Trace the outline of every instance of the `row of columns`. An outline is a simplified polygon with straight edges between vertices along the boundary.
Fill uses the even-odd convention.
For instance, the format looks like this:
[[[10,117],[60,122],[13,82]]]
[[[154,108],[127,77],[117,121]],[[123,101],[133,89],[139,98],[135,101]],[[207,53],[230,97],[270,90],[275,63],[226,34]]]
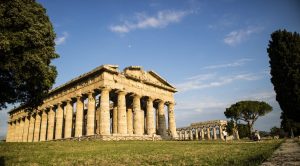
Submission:
[[[223,131],[222,126],[214,126],[212,127],[198,128],[182,129],[177,131],[178,136],[179,140],[213,140],[220,139],[224,140]],[[218,129],[218,133],[217,131]]]
[[[95,91],[92,91],[85,95],[88,101],[86,113],[85,115],[83,96],[77,96],[75,100],[76,102],[76,114],[73,115],[73,104],[72,99],[57,103],[55,106],[50,106],[46,109],[37,112],[9,123],[8,127],[7,142],[32,142],[75,137],[81,137],[86,130],[85,135],[93,135],[97,134],[104,135],[116,134],[123,135],[133,134],[138,135],[143,135],[145,130],[147,135],[157,134],[163,136],[167,135],[165,111],[164,110],[165,102],[156,98],[155,102],[158,103],[156,114],[156,126],[154,122],[154,100],[150,97],[147,97],[145,114],[141,107],[141,96],[135,94],[131,94],[133,97],[132,107],[126,107],[126,92],[122,91],[113,91],[117,93],[117,100],[112,112],[112,125],[110,122],[110,95],[111,89],[107,88],[103,88],[101,91],[99,111],[99,114],[96,114],[96,98]],[[174,104],[168,101],[168,118],[169,134],[173,137],[177,137],[174,113]],[[86,119],[86,126],[84,124]],[[146,113],[146,119],[144,116]]]

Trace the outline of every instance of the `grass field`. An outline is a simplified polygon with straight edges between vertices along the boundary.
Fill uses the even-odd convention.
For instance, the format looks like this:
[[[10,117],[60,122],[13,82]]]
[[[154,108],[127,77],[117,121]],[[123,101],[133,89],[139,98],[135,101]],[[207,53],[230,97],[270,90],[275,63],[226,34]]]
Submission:
[[[204,141],[200,142],[192,141],[159,141],[155,142],[147,141],[133,141],[107,142],[93,141],[71,142],[53,142],[31,143],[0,143],[0,165],[258,165],[272,154],[273,151],[279,146],[282,141],[280,140],[268,140],[270,141],[255,142],[239,141],[229,142],[227,143],[219,141]]]

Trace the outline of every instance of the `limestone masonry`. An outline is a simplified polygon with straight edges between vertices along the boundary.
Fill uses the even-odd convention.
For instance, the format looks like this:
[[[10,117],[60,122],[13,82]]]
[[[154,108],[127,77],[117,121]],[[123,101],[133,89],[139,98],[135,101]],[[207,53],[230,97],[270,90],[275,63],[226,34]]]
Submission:
[[[179,136],[178,140],[208,140],[215,139],[213,140],[220,139],[224,140],[223,131],[226,127],[227,125],[227,121],[225,120],[213,120],[211,121],[207,121],[203,122],[193,123],[189,126],[187,127],[177,128],[177,133]]]
[[[131,140],[138,139],[142,140],[149,139],[161,139],[170,138],[177,139],[176,125],[174,111],[174,98],[175,88],[153,71],[144,71],[140,66],[130,66],[125,68],[123,72],[119,72],[118,66],[112,65],[103,65],[70,81],[65,84],[50,91],[48,97],[44,99],[43,104],[36,109],[28,112],[24,106],[19,107],[14,109],[9,112],[9,116],[7,138],[7,142],[33,142],[51,140],[82,139],[83,138],[98,138],[104,140]],[[167,107],[168,125],[166,123],[165,107]]]

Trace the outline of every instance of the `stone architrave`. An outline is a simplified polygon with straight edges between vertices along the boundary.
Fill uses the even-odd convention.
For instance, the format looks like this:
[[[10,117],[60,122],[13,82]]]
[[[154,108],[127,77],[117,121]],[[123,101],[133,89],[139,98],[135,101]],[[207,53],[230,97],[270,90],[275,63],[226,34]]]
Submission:
[[[66,103],[65,109],[66,113],[65,122],[65,130],[64,137],[67,138],[71,138],[72,132],[72,127],[73,123],[72,125],[73,119],[73,109],[72,102],[71,100],[67,100]]]
[[[118,118],[117,116],[118,122],[118,126],[117,128],[118,134],[123,134],[121,135],[127,134],[127,125],[126,108],[126,103],[125,92],[121,91],[119,91],[118,94]]]
[[[94,135],[95,133],[95,101],[94,96],[92,92],[89,92],[88,97],[88,104],[87,121],[87,135]]]
[[[40,141],[45,141],[46,139],[47,121],[47,115],[46,110],[44,110],[42,111],[41,122],[40,137]]]
[[[53,140],[54,136],[54,127],[55,117],[55,113],[53,109],[54,109],[53,106],[51,106],[49,107],[48,118],[48,125],[47,136],[47,140]]]
[[[133,113],[131,108],[130,108],[128,109],[127,110],[127,130],[128,134],[131,134],[129,135],[133,134]]]
[[[35,115],[31,115],[30,118],[29,128],[28,135],[28,142],[33,142],[34,131],[35,125]]]
[[[154,122],[153,107],[153,99],[149,97],[147,100],[147,107],[146,112],[147,110],[146,117],[147,133],[149,135],[153,135],[155,133]]]
[[[57,106],[56,115],[56,119],[55,134],[55,139],[60,139],[62,138],[63,128],[63,108],[61,103],[58,103]]]
[[[100,134],[103,135],[109,135],[110,133],[110,119],[109,102],[109,89],[107,88],[103,88],[101,92],[100,107],[100,125]]]
[[[76,120],[75,124],[76,122],[75,127],[75,137],[81,137],[83,133],[83,101],[82,96],[77,96],[76,105]]]
[[[164,135],[165,137],[167,133],[166,130],[166,122],[164,110],[164,101],[159,101],[158,106],[158,116],[159,116],[158,120],[159,126],[158,125],[159,131],[158,129],[158,134],[164,137]]]

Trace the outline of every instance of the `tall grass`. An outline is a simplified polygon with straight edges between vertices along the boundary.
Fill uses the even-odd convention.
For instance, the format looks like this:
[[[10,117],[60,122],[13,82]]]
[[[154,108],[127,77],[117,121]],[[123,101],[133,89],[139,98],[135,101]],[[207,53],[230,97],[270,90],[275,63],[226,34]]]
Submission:
[[[256,142],[235,141],[227,143],[218,141],[184,141],[158,141],[154,142],[146,141],[129,141],[111,142],[93,141],[71,142],[52,142],[30,143],[0,143],[0,165],[86,165],[258,165],[271,155],[274,150],[280,145],[281,141],[279,140],[268,140],[270,141]]]

